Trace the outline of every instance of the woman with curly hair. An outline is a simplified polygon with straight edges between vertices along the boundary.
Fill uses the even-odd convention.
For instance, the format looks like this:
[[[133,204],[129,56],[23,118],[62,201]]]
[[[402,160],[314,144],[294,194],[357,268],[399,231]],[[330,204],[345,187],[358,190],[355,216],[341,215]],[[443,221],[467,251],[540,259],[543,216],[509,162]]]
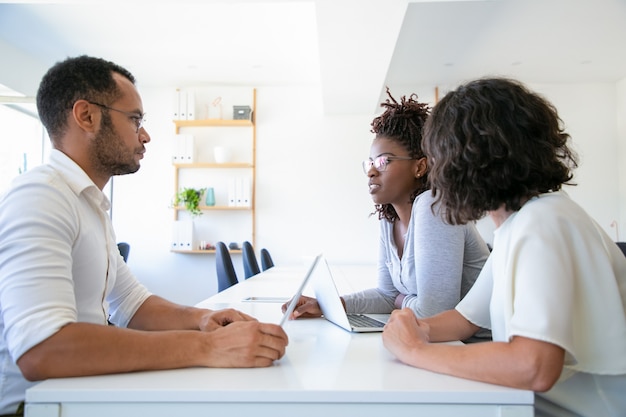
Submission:
[[[382,334],[385,346],[403,362],[416,367],[480,381],[536,391],[536,416],[625,416],[626,409],[626,258],[609,236],[560,188],[571,182],[577,163],[575,154],[568,145],[569,138],[553,105],[518,82],[506,79],[496,78],[470,82],[447,94],[434,108],[424,130],[424,149],[431,167],[430,180],[446,221],[451,224],[465,224],[489,214],[497,226],[492,253],[474,286],[456,308],[424,320],[415,318],[410,310],[395,311]],[[493,342],[462,346],[430,343],[466,339],[483,326],[492,330]]]
[[[375,211],[380,221],[380,246],[378,266],[378,287],[341,297],[347,313],[389,313],[396,308],[409,307],[416,317],[427,317],[454,307],[473,285],[489,254],[488,248],[473,224],[455,225],[446,224],[433,206],[434,201],[428,185],[428,165],[422,149],[422,130],[430,112],[426,104],[418,102],[415,94],[396,102],[387,89],[389,97],[381,106],[386,110],[373,120],[371,132],[375,134],[371,147],[369,159],[363,162],[363,168],[368,178],[369,192],[375,204]],[[302,297],[294,315],[308,317],[322,315],[316,299]]]

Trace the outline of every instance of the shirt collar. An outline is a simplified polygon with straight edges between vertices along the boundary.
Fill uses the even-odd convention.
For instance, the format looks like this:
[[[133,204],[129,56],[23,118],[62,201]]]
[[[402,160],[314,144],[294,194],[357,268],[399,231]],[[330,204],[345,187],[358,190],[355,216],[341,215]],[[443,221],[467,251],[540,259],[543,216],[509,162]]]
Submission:
[[[91,199],[98,203],[101,208],[107,212],[110,208],[110,201],[107,197],[95,184],[80,166],[64,153],[56,149],[52,149],[49,158],[49,165],[62,175],[69,186],[76,195],[83,193]]]

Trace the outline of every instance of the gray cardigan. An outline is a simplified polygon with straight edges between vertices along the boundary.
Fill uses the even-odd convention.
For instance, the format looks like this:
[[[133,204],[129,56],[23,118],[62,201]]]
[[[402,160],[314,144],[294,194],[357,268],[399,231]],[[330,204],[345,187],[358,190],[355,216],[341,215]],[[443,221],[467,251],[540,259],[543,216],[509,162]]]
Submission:
[[[399,258],[397,248],[393,239],[393,224],[385,220],[380,221],[380,248],[378,266],[378,287],[343,296],[348,313],[390,313],[394,308],[394,299],[401,293],[406,295],[402,306],[411,308],[418,317],[428,317],[455,307],[473,285],[489,254],[488,248],[473,223],[453,226],[445,223],[439,214],[434,214],[431,208],[434,198],[430,190],[418,195],[414,201],[402,259]]]

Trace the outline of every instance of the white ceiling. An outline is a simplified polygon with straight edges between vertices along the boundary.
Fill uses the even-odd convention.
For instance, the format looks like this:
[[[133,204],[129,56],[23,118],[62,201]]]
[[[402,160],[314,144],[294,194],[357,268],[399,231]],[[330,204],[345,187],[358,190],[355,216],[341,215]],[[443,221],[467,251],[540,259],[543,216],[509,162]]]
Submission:
[[[626,78],[626,0],[471,0],[467,1],[371,0],[267,0],[143,1],[129,0],[4,3],[0,0],[0,83],[32,96],[43,72],[57,60],[83,53],[107,58],[128,68],[137,77],[139,85],[174,85],[179,86],[221,84],[254,86],[279,85],[320,85],[327,113],[375,113],[384,86],[453,86],[462,80],[487,75],[513,76],[530,83],[614,82]]]

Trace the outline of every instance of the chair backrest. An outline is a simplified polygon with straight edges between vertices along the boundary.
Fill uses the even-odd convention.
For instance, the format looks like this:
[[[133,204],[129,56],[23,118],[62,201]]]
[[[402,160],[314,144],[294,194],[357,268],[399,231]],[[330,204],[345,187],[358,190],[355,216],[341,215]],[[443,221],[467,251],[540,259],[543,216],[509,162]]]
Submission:
[[[621,249],[625,256],[626,256],[626,242],[616,242],[616,243],[620,249]]]
[[[218,283],[218,293],[238,283],[238,280],[236,274],[228,248],[223,242],[217,242],[216,247],[216,267]]]
[[[128,243],[124,242],[119,242],[117,245],[120,253],[124,260],[124,262],[127,262],[129,254],[130,249],[130,245]]]
[[[274,264],[269,252],[267,249],[263,248],[262,250],[261,248],[260,254],[262,266],[263,271],[264,271],[274,266]]]
[[[253,247],[250,242],[244,241],[242,245],[242,256],[243,260],[244,272],[245,280],[261,272],[254,251]]]

